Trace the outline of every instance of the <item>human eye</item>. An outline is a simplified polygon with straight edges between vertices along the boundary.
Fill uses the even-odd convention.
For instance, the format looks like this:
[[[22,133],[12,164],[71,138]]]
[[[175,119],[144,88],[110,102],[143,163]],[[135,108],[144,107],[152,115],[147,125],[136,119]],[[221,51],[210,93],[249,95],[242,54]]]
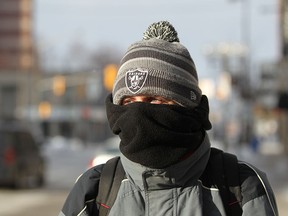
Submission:
[[[149,103],[154,104],[164,104],[175,105],[176,103],[174,101],[166,99],[167,98],[159,97],[154,97],[150,98],[150,99]]]
[[[125,98],[122,103],[122,105],[126,105],[130,104],[134,102],[134,100],[130,98]]]
[[[167,102],[165,100],[157,98],[154,98],[150,100],[150,103],[153,104],[166,104]]]
[[[124,98],[123,102],[122,100],[122,105],[127,105],[133,103],[137,101],[135,98],[131,97],[126,97],[128,98]]]

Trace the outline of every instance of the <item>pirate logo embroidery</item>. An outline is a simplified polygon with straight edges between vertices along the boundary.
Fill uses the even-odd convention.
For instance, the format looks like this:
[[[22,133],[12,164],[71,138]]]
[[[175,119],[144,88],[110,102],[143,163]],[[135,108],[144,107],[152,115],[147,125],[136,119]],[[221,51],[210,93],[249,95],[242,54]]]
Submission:
[[[141,90],[145,83],[148,76],[148,71],[137,69],[135,70],[131,70],[126,72],[125,80],[126,86],[129,90],[131,93],[135,94]]]

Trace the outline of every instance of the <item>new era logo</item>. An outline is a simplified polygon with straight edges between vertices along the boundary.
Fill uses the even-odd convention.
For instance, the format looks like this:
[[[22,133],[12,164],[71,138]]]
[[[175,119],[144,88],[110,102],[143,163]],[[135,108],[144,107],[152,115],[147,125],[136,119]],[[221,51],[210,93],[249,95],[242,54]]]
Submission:
[[[137,69],[135,70],[131,70],[126,72],[125,79],[126,86],[129,90],[131,93],[135,94],[141,90],[145,83],[147,79],[148,75],[148,71],[144,70]]]

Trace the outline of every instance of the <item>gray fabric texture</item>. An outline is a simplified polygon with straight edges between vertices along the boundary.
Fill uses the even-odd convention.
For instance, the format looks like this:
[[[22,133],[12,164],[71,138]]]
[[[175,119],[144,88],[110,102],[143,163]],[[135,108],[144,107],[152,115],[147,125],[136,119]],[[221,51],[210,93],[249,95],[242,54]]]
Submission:
[[[191,107],[193,108],[199,104],[202,93],[198,85],[198,77],[194,62],[193,61],[187,48],[179,42],[172,42],[157,38],[147,38],[149,39],[139,41],[131,45],[122,59],[120,65],[112,92],[114,104],[120,104],[123,98],[127,96],[139,95],[160,96],[173,100],[184,106]]]
[[[108,216],[124,215],[127,216],[143,215],[172,216],[188,216],[192,215],[197,216],[226,216],[222,200],[218,189],[205,187],[199,179],[199,177],[205,168],[210,152],[210,143],[207,135],[204,141],[191,157],[168,168],[162,169],[152,169],[133,162],[129,160],[122,155],[121,159],[128,178],[122,181],[116,200]],[[243,204],[243,215],[268,216],[278,216],[277,208],[274,195],[264,174],[256,169],[240,162],[240,175],[244,182],[242,182],[242,189],[243,201],[246,200]],[[91,210],[97,208],[95,200],[98,192],[98,187],[102,164],[101,165],[87,171],[81,176],[70,193],[59,216],[88,215],[98,216],[97,212]],[[253,180],[252,185],[248,180],[250,176],[258,176]],[[254,191],[252,195],[249,191]]]

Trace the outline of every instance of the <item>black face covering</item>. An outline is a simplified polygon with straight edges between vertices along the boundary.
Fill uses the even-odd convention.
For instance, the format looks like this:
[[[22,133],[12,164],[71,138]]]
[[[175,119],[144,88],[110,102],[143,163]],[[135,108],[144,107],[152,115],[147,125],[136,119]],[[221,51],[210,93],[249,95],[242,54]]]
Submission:
[[[142,103],[134,103],[122,106],[113,104],[110,94],[106,101],[106,110],[110,126],[114,134],[119,135],[121,140],[120,147],[121,152],[130,160],[148,167],[155,168],[163,168],[177,162],[188,152],[193,152],[201,143],[203,139],[205,129],[210,129],[211,125],[208,119],[208,115],[209,111],[207,98],[204,95],[204,99],[200,106],[192,109],[174,105],[169,105]]]

